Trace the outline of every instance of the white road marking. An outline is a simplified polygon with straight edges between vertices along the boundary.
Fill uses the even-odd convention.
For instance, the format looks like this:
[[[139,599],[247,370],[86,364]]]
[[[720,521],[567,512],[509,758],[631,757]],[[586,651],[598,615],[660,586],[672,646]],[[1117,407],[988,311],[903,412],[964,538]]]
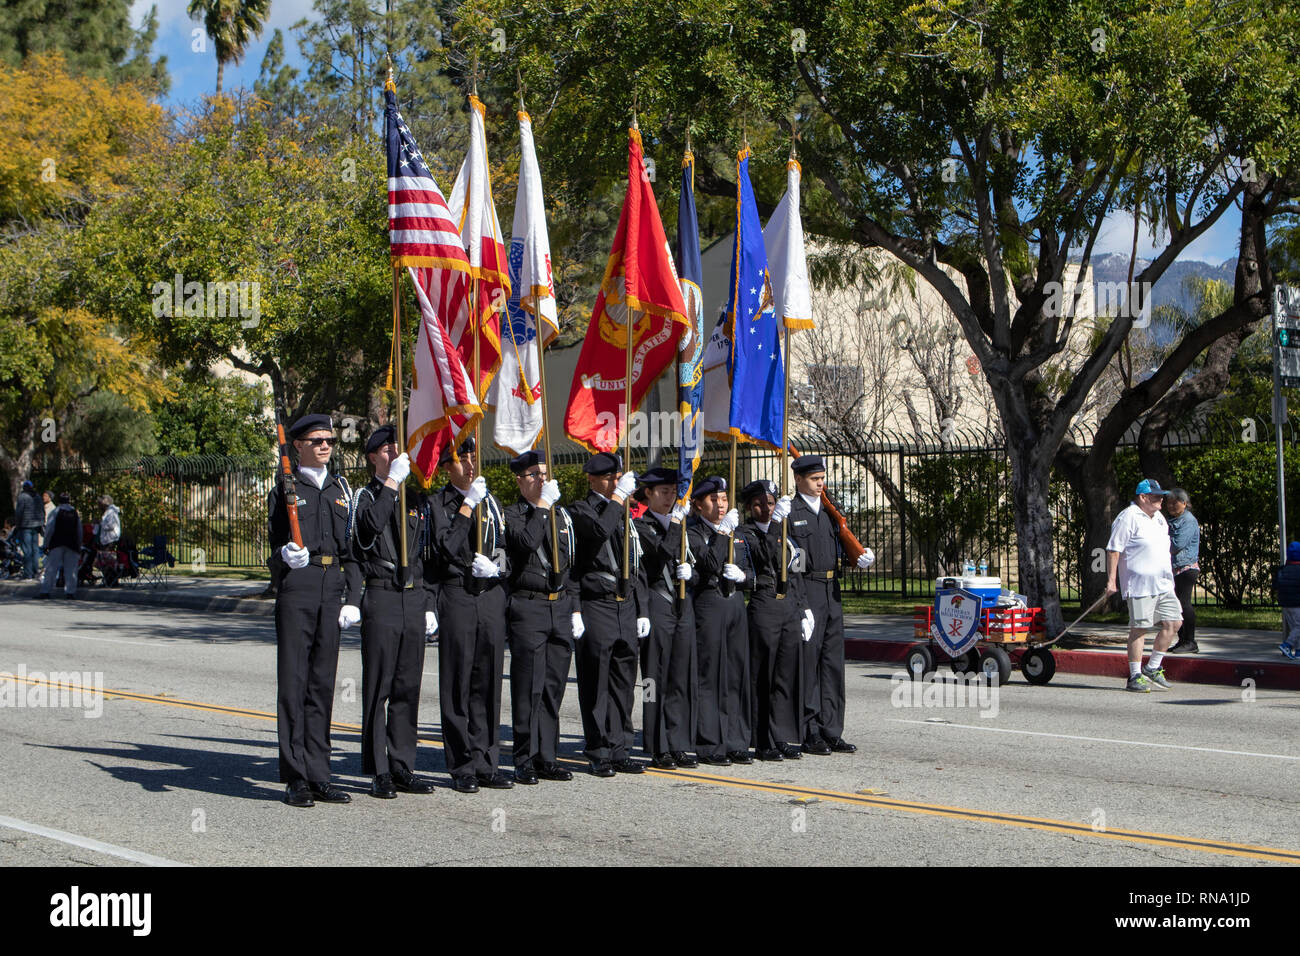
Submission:
[[[158,645],[161,642],[139,642],[135,641],[94,637],[86,635],[66,634],[60,634],[59,636],[101,642],[153,647]],[[165,643],[174,643],[167,640]]]
[[[922,720],[888,719],[892,722],[906,723],[932,727],[950,727],[1002,733],[1017,734],[1061,739],[1122,744],[1145,747],[1180,750],[1296,761],[1300,761],[1300,756],[1241,751],[1153,742],[1062,734],[950,723],[938,724]]]
[[[6,816],[0,816],[0,826],[51,839],[71,845],[149,866],[165,866],[176,867],[189,865],[81,836],[67,832],[30,823]]]

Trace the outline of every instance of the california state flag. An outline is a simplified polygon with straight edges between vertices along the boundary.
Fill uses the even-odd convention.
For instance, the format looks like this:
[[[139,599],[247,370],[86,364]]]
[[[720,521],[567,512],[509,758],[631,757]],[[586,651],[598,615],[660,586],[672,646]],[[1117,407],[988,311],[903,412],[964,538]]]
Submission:
[[[494,444],[515,456],[535,446],[543,424],[538,337],[540,324],[543,347],[558,335],[558,321],[540,173],[529,114],[519,111],[521,163],[509,255],[509,285],[508,320],[501,331],[501,367],[488,400],[495,405]]]
[[[479,338],[480,357],[477,377],[479,398],[485,397],[500,364],[500,338],[498,312],[504,308],[510,292],[504,243],[492,196],[486,145],[484,104],[476,96],[470,95],[470,146],[448,199],[448,207],[459,230],[474,280],[470,298],[474,305],[473,316],[468,312],[458,314],[447,330],[471,375],[475,375],[473,361],[475,332]]]

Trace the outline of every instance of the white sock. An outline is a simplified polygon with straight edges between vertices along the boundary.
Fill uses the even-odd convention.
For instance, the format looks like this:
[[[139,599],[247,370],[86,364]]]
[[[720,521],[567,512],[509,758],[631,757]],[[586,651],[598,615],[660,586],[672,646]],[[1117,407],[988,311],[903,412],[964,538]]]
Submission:
[[[1150,656],[1148,662],[1148,669],[1155,670],[1159,668],[1165,652],[1153,651]]]
[[[1138,676],[1141,669],[1141,663],[1129,662],[1130,679],[1131,678]]]

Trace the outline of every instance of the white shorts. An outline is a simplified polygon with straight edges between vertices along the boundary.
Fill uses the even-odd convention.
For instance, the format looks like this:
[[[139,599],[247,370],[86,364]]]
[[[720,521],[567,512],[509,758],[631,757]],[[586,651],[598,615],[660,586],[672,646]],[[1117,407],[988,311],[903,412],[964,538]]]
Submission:
[[[1128,597],[1128,604],[1130,615],[1130,629],[1154,629],[1163,621],[1181,622],[1183,617],[1181,606],[1174,591],[1154,596]]]

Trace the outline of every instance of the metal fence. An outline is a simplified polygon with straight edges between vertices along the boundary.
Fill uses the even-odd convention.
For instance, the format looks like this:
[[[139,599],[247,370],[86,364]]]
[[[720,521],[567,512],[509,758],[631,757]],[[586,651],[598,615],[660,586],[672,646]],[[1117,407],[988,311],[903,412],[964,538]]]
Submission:
[[[845,590],[923,602],[933,593],[935,577],[958,572],[964,560],[982,561],[1010,587],[1017,577],[1016,540],[1010,490],[1010,465],[1000,432],[954,433],[945,444],[921,443],[906,435],[867,434],[832,447],[809,436],[791,438],[800,451],[823,454],[828,468],[828,489],[860,541],[874,550],[878,561],[869,571],[848,570],[842,580]],[[75,458],[46,459],[33,476],[39,490],[71,491],[87,522],[98,519],[95,498],[107,491],[122,508],[125,533],[142,545],[163,534],[180,563],[195,568],[264,568],[267,556],[266,499],[276,471],[271,461],[200,456],[184,458],[162,457],[104,463],[92,468]],[[1260,422],[1246,442],[1247,428],[1232,434],[1177,433],[1166,439],[1166,453],[1181,483],[1188,489],[1203,530],[1200,602],[1216,602],[1230,583],[1231,603],[1265,607],[1275,603],[1267,582],[1276,547],[1275,495],[1266,495],[1272,481],[1270,427]],[[1082,573],[1098,573],[1094,557],[1089,569],[1079,568],[1084,529],[1081,503],[1066,480],[1053,481],[1049,504],[1054,528],[1054,563],[1063,597],[1077,596]],[[756,478],[780,479],[780,455],[771,450],[742,444],[737,453],[737,488]],[[586,489],[580,469],[588,454],[578,446],[557,443],[552,456],[567,499]],[[488,450],[483,467],[497,496],[508,504],[517,494],[500,451]],[[343,445],[334,460],[356,489],[369,478],[360,448]],[[1258,488],[1225,487],[1223,473],[1230,465],[1262,479],[1266,499],[1241,506]],[[1123,490],[1137,480],[1137,454],[1130,441],[1119,449],[1114,463]],[[708,442],[699,474],[728,474],[729,445]],[[675,449],[633,449],[631,466],[639,470],[653,459],[675,464]],[[1253,571],[1240,580],[1227,581],[1243,566]],[[1074,440],[1085,447],[1090,435],[1076,433]],[[1287,445],[1295,447],[1297,435],[1287,434]]]

